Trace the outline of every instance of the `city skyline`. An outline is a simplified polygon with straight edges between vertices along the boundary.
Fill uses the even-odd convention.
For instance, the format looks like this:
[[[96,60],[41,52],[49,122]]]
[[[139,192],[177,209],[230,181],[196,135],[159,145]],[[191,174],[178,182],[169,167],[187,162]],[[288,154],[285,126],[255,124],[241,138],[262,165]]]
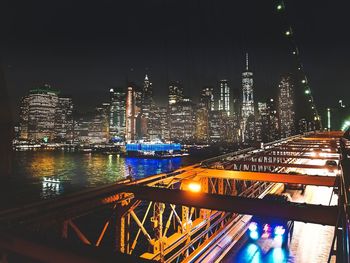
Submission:
[[[168,86],[167,107],[155,102],[152,78],[145,74],[142,87],[130,81],[125,88],[110,88],[109,93],[109,100],[98,104],[92,113],[73,114],[75,110],[72,98],[61,96],[60,91],[48,85],[43,87],[30,90],[29,95],[22,97],[20,109],[20,122],[18,127],[16,139],[29,142],[62,142],[72,144],[127,143],[131,141],[143,140],[152,141],[156,140],[195,143],[220,143],[224,142],[247,145],[258,142],[267,142],[312,130],[319,127],[317,115],[312,111],[308,114],[304,111],[296,111],[294,94],[301,94],[305,97],[304,90],[295,90],[296,80],[289,73],[282,77],[276,93],[268,99],[254,98],[254,75],[249,66],[248,52],[245,59],[246,65],[242,73],[241,89],[237,90],[230,87],[230,82],[225,79],[219,81],[215,87],[204,86],[196,101],[185,95],[182,83],[178,81],[171,81]]]

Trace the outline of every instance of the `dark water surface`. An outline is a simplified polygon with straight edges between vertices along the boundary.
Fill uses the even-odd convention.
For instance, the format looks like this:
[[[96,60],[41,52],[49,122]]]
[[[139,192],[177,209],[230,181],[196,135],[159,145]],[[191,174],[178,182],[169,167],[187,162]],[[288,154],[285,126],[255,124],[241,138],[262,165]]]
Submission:
[[[13,173],[10,179],[0,178],[0,209],[12,207],[40,200],[75,192],[87,188],[96,187],[115,182],[124,178],[128,175],[130,167],[135,178],[140,178],[173,170],[198,162],[208,156],[188,156],[180,158],[162,159],[125,158],[115,154],[98,154],[69,152],[39,151],[29,151],[25,152],[14,152]],[[49,183],[44,181],[44,177],[58,179],[60,183]]]

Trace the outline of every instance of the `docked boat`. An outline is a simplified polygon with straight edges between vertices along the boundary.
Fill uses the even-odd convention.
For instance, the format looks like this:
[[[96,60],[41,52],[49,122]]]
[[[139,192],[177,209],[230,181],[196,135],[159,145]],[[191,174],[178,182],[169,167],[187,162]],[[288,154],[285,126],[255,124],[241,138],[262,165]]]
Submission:
[[[126,143],[126,152],[127,156],[133,157],[148,158],[169,158],[180,157],[184,156],[189,155],[184,149],[183,151],[181,144],[177,143],[166,143],[159,141],[140,141],[136,142]]]

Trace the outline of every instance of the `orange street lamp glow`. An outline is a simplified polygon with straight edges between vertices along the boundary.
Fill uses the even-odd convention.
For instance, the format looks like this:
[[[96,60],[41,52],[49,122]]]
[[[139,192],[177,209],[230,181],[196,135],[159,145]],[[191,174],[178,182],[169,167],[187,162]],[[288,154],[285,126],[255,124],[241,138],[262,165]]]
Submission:
[[[192,182],[188,184],[188,190],[192,192],[199,192],[201,191],[201,187],[200,183],[194,182]]]

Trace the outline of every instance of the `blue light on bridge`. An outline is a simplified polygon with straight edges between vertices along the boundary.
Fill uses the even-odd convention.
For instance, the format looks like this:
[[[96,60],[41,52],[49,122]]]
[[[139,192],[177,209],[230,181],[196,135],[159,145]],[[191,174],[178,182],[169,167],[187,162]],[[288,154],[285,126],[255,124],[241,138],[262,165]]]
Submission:
[[[257,231],[250,231],[250,233],[249,234],[251,239],[256,240],[257,240],[259,236]]]

